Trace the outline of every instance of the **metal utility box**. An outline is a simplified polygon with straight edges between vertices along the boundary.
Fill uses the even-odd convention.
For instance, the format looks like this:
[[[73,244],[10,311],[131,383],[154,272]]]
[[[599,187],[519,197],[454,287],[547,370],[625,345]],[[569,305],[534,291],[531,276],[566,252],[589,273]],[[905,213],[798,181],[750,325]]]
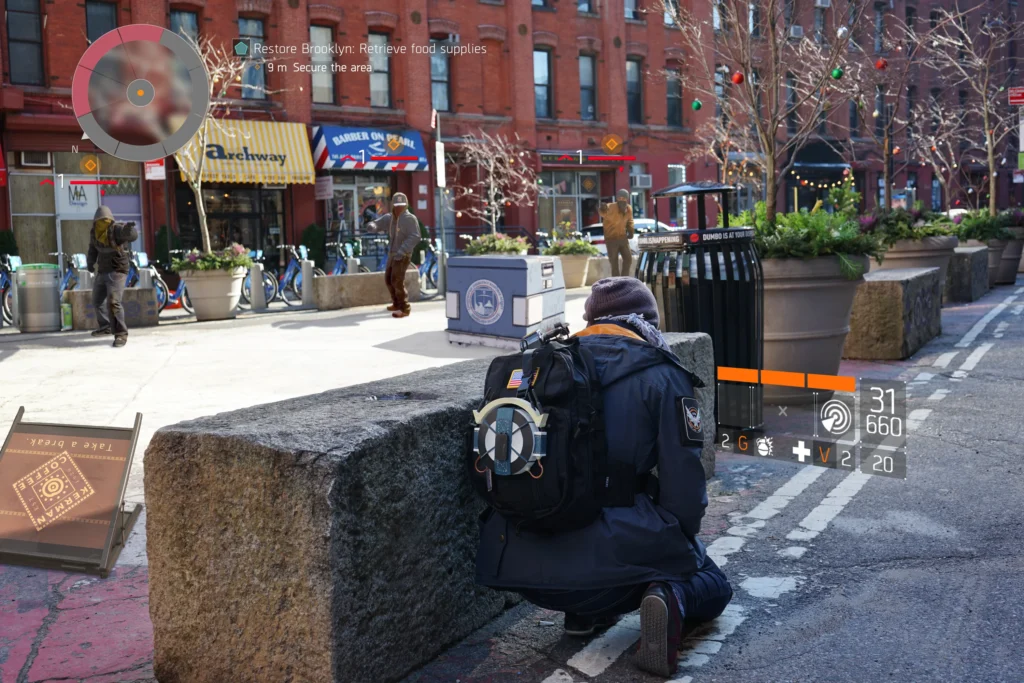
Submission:
[[[16,271],[18,316],[18,321],[21,332],[60,332],[62,319],[60,305],[60,272],[58,266],[51,264],[24,264]]]
[[[754,230],[746,227],[730,228],[727,212],[721,212],[723,228],[707,229],[704,201],[707,194],[719,194],[719,206],[728,206],[728,195],[736,189],[732,186],[701,182],[680,185],[655,192],[653,197],[696,197],[699,228],[638,236],[640,254],[635,276],[647,284],[657,300],[662,329],[671,332],[704,332],[712,337],[716,367],[742,368],[758,371],[763,370],[764,286],[762,268],[753,244]],[[763,387],[758,383],[746,384],[716,381],[716,421],[720,426],[758,430],[763,424]]]
[[[565,287],[560,260],[554,257],[532,256],[495,256],[454,256],[447,260],[446,314],[448,318],[448,338],[451,343],[474,344],[504,348],[518,349],[520,341],[529,334],[565,321]]]

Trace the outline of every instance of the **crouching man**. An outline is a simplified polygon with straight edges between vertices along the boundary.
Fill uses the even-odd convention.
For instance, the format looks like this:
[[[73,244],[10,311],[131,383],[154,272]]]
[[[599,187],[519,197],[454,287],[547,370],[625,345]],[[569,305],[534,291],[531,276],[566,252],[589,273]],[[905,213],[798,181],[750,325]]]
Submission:
[[[657,328],[659,320],[655,298],[641,282],[631,277],[615,277],[597,281],[585,305],[587,327],[578,334],[580,350],[592,359],[603,402],[606,468],[635,480],[617,506],[602,506],[595,519],[582,528],[558,533],[530,533],[492,509],[483,517],[477,563],[477,583],[494,588],[519,592],[535,606],[565,612],[565,632],[572,636],[588,636],[615,623],[620,615],[640,609],[641,635],[636,661],[642,670],[668,678],[675,670],[684,625],[708,621],[720,615],[734,594],[725,575],[706,554],[698,535],[708,499],[700,456],[706,429],[711,429],[694,397],[695,378],[680,365]],[[543,370],[532,391],[545,393]],[[487,473],[488,486],[500,487],[499,478]],[[519,375],[525,383],[530,372]]]

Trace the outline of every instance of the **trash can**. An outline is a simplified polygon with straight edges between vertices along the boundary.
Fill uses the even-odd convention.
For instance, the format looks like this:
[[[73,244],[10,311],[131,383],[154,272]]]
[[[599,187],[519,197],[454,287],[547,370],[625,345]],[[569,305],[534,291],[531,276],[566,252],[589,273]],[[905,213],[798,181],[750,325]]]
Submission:
[[[565,287],[559,258],[538,256],[464,256],[448,258],[447,265],[446,313],[448,320],[447,335],[450,343],[481,345],[518,350],[521,339],[539,330],[546,330],[565,320]]]
[[[638,236],[639,257],[635,276],[649,287],[657,300],[662,330],[669,332],[704,332],[712,337],[716,369],[716,420],[719,426],[743,429],[759,429],[763,424],[763,389],[755,374],[751,383],[718,381],[717,367],[763,370],[764,289],[762,268],[753,245],[754,230],[750,228],[729,228],[727,213],[721,212],[723,228],[707,229],[704,201],[707,194],[719,194],[721,206],[728,206],[728,194],[736,189],[731,186],[705,182],[683,184],[654,192],[653,199],[694,196],[697,203],[697,229],[650,233]],[[655,200],[655,217],[657,222],[657,204]]]
[[[61,313],[59,292],[60,288],[60,271],[56,264],[24,264],[16,271],[17,289],[18,322],[21,332],[54,332],[61,330]]]

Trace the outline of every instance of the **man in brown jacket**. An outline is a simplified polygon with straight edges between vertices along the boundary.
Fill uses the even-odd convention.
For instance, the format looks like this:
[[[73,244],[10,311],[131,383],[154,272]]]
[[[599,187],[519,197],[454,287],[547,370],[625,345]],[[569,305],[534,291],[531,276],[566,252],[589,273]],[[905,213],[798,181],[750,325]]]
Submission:
[[[405,194],[399,192],[392,197],[392,212],[370,223],[372,229],[388,233],[390,242],[389,254],[385,274],[385,281],[392,299],[392,305],[386,308],[396,319],[408,316],[411,311],[405,287],[405,275],[410,263],[413,252],[421,239],[418,221],[415,216],[407,211],[408,200]]]
[[[134,222],[122,223],[116,222],[109,206],[100,206],[95,213],[87,257],[87,270],[96,274],[91,301],[95,309],[98,327],[91,336],[114,335],[113,347],[123,347],[127,341],[128,331],[125,322],[122,298],[131,261],[130,246],[139,236]]]
[[[632,276],[632,254],[628,240],[634,236],[634,225],[629,191],[621,188],[616,194],[616,203],[602,205],[600,212],[602,218],[605,243],[610,263],[612,277]],[[621,269],[619,259],[621,255],[622,261]]]

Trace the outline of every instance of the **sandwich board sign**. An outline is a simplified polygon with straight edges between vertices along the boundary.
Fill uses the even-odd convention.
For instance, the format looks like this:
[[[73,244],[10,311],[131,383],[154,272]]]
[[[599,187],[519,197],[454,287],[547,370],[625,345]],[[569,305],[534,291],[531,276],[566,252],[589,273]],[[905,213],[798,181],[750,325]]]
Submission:
[[[24,408],[20,408],[0,453],[0,564],[19,564],[97,574],[105,578],[114,565],[142,509],[141,504],[128,511],[123,501],[142,417],[139,413],[131,429],[22,422]]]

